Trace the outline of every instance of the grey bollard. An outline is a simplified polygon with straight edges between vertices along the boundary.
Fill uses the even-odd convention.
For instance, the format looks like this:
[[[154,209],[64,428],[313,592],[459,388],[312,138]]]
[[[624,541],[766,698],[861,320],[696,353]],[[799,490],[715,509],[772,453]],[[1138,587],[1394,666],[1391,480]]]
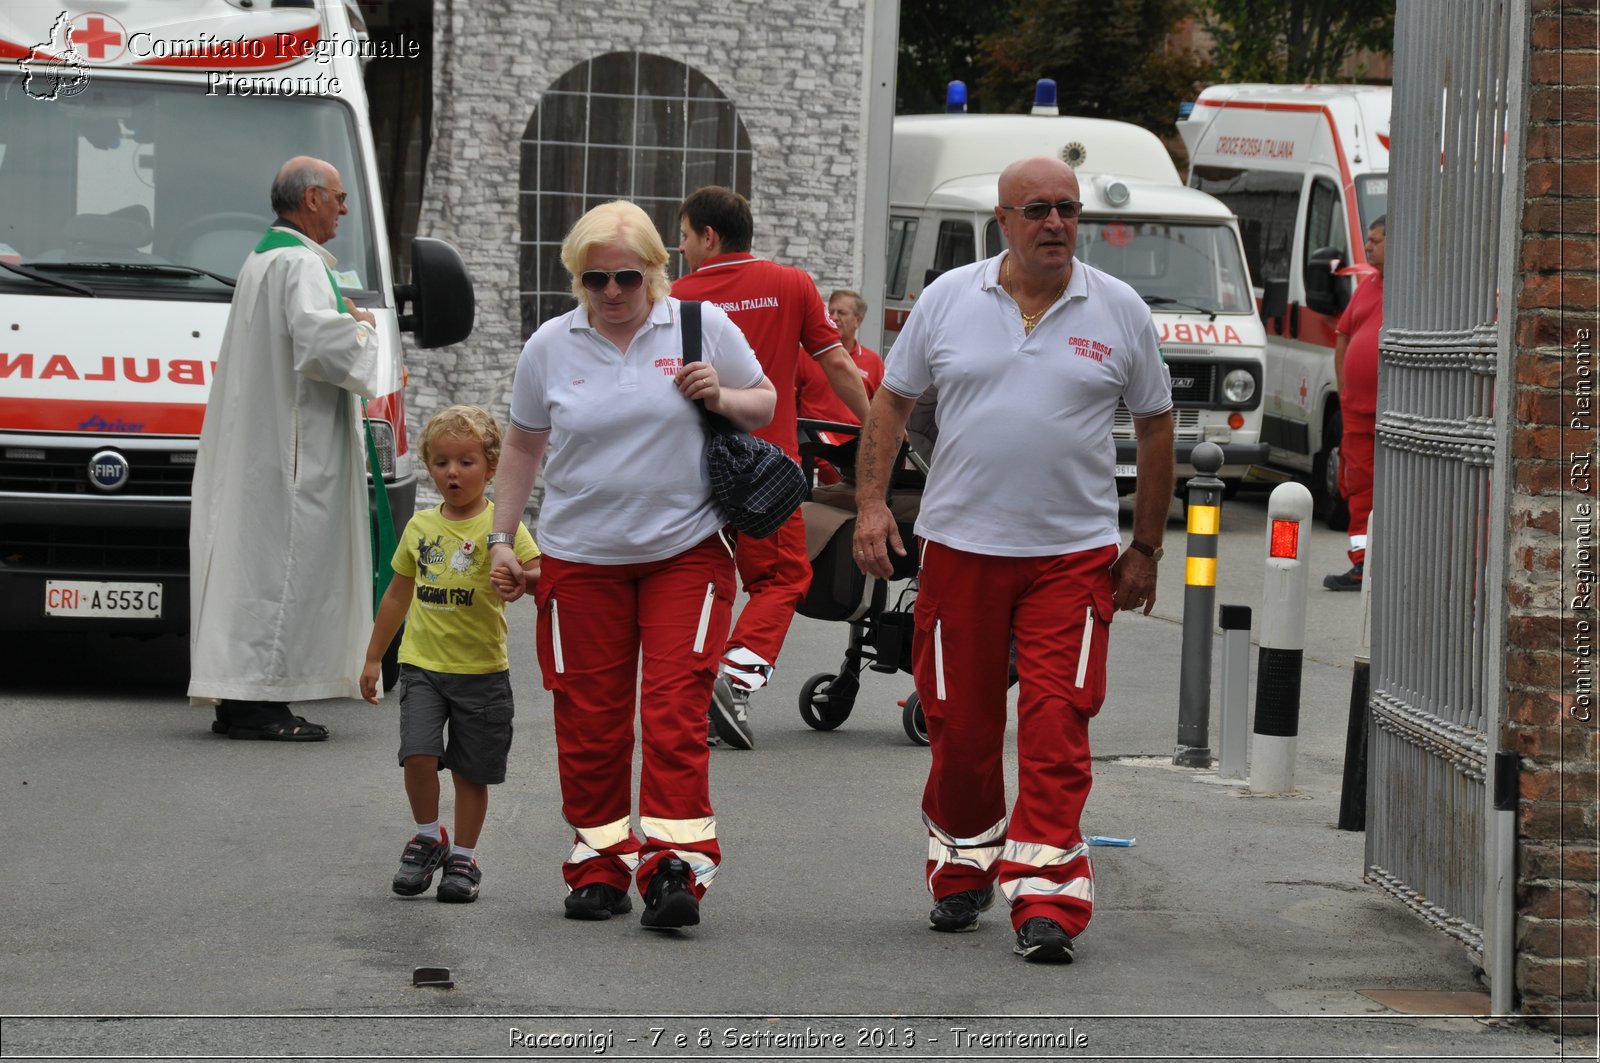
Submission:
[[[1183,767],[1210,768],[1213,760],[1208,738],[1212,648],[1212,621],[1215,592],[1221,497],[1224,485],[1215,475],[1224,462],[1223,450],[1214,443],[1204,441],[1193,448],[1190,459],[1198,474],[1187,481],[1187,520],[1185,588],[1179,699],[1179,720],[1177,745],[1172,764]]]
[[[1306,617],[1307,567],[1312,500],[1309,490],[1299,483],[1286,483],[1275,488],[1269,499],[1267,541],[1257,675],[1257,689],[1250,781],[1251,791],[1260,794],[1289,793],[1293,788]]]
[[[1247,774],[1249,702],[1249,659],[1251,610],[1248,606],[1224,605],[1219,608],[1219,625],[1223,631],[1221,690],[1221,708],[1219,718],[1219,747],[1218,776],[1222,779],[1245,779]]]

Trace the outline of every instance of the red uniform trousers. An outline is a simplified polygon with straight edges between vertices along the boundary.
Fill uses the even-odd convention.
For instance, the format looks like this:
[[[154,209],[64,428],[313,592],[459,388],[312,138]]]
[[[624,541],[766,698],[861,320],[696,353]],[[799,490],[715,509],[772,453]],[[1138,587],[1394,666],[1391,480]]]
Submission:
[[[727,650],[742,646],[758,655],[769,665],[775,664],[796,610],[810,586],[811,568],[806,549],[805,525],[798,509],[773,536],[762,540],[743,535],[737,537],[735,556],[739,576],[749,597],[727,641]]]
[[[563,815],[577,834],[562,873],[571,890],[599,881],[626,890],[632,876],[644,893],[662,856],[677,855],[690,865],[697,897],[713,879],[721,857],[709,795],[706,708],[729,624],[735,588],[733,561],[719,535],[683,553],[655,562],[609,565],[567,562],[546,554],[536,592],[538,656],[546,688],[552,690]],[[631,831],[631,782],[637,703],[643,746],[639,807],[642,841]]]
[[[1093,911],[1093,875],[1079,820],[1093,780],[1087,726],[1105,698],[1107,644],[1113,609],[1110,567],[1119,553],[1115,545],[1052,557],[1002,557],[967,553],[929,542],[924,547],[915,611],[914,676],[927,724],[932,760],[923,799],[924,819],[929,829],[928,885],[935,898],[996,883],[1010,904],[1014,928],[1036,915],[1054,919],[1072,936],[1083,931]],[[1007,821],[1002,760],[1007,711],[1010,640],[1015,636],[1019,679],[1017,800]]]
[[[1348,533],[1352,542],[1348,553],[1352,564],[1364,562],[1367,529],[1373,500],[1375,443],[1375,415],[1347,410],[1341,412],[1343,426],[1340,447],[1339,482],[1341,494],[1347,499],[1349,511]]]

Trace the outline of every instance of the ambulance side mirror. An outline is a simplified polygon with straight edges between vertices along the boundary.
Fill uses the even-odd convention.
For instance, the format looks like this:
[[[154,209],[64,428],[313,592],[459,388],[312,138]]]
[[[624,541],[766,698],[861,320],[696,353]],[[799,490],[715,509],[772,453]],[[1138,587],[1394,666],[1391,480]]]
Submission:
[[[459,253],[446,241],[418,236],[413,242],[411,283],[397,286],[395,292],[399,327],[404,331],[414,332],[417,345],[425,349],[441,347],[461,341],[471,334],[475,320],[475,298],[471,278]],[[406,312],[408,302],[412,310]]]
[[[1289,285],[1287,278],[1279,280],[1268,280],[1264,282],[1263,297],[1260,309],[1260,317],[1264,323],[1281,317],[1287,312]]]
[[[1342,312],[1349,301],[1351,293],[1349,281],[1338,275],[1336,271],[1346,265],[1344,253],[1335,248],[1325,247],[1313,251],[1307,259],[1304,271],[1305,302],[1309,309],[1327,315],[1336,315]]]

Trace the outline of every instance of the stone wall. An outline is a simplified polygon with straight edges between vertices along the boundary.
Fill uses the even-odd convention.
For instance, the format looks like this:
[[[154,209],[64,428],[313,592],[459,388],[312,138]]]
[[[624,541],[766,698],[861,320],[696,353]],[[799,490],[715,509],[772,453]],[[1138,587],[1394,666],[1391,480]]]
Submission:
[[[736,106],[751,140],[756,254],[806,268],[822,289],[860,284],[861,241],[855,225],[867,16],[862,0],[834,0],[828,4],[774,0],[758,5],[711,0],[682,3],[626,0],[577,16],[572,5],[545,0],[436,0],[433,132],[419,233],[449,240],[461,251],[475,280],[478,322],[471,339],[443,351],[409,351],[411,439],[434,411],[452,402],[482,403],[504,418],[515,359],[524,341],[518,298],[518,193],[523,131],[543,92],[569,68],[614,50],[648,52],[684,62],[709,77]]]

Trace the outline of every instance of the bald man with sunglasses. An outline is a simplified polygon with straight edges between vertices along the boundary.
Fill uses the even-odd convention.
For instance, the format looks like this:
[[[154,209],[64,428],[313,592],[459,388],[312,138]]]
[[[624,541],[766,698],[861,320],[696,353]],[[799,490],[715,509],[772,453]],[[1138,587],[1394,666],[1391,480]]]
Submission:
[[[1092,782],[1088,723],[1105,701],[1108,628],[1116,609],[1151,609],[1173,478],[1172,391],[1149,308],[1130,286],[1074,258],[1080,207],[1077,175],[1059,159],[1035,158],[1013,164],[1000,176],[995,213],[1009,248],[999,256],[947,272],[923,290],[894,346],[866,423],[857,467],[859,515],[853,543],[861,570],[885,580],[892,574],[890,554],[906,552],[884,498],[895,452],[915,400],[931,385],[938,389],[939,440],[916,527],[922,553],[915,621],[914,674],[933,755],[921,809],[930,835],[925,877],[935,901],[928,923],[935,932],[971,931],[998,891],[1009,904],[1016,952],[1029,962],[1068,963],[1093,911],[1093,874],[1079,820]],[[1136,432],[1138,476],[1132,546],[1121,552],[1112,427],[1119,400],[1132,412]],[[1015,638],[1018,682],[1018,799],[1007,814],[1003,765],[1010,644]]]

